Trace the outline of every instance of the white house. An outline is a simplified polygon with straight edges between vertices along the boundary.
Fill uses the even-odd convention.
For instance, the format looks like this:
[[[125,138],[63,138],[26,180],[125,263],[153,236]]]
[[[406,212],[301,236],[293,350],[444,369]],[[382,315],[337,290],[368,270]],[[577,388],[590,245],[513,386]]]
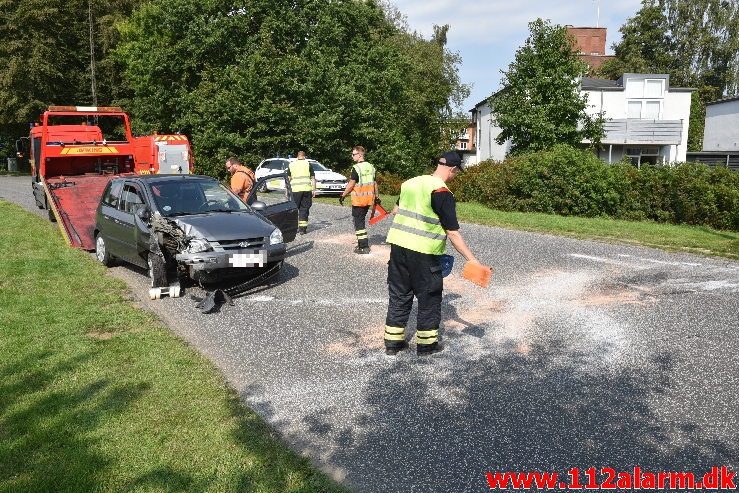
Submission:
[[[583,78],[581,84],[581,92],[588,97],[588,113],[593,116],[602,112],[606,120],[604,127],[605,132],[599,156],[609,162],[619,161],[626,155],[634,165],[679,162],[684,162],[686,158],[689,120],[692,89],[670,87],[668,74],[625,74],[616,81]]]
[[[723,166],[739,171],[739,95],[712,102],[707,103],[703,141],[703,150],[698,152],[690,152],[686,158],[690,161],[698,162],[712,166]]]
[[[703,144],[703,151],[722,151],[735,153],[739,153],[739,96],[707,103],[706,108],[706,113]]]
[[[692,88],[670,88],[668,74],[625,74],[616,81],[600,79],[583,78],[581,82],[581,94],[588,96],[587,112],[593,116],[602,112],[606,120],[604,127],[605,133],[598,155],[608,162],[616,162],[626,156],[636,165],[682,161],[686,160],[688,129]],[[487,99],[471,109],[473,121],[477,124],[477,162],[489,159],[502,160],[510,149],[510,142],[498,146],[494,140],[502,131],[495,124]]]
[[[475,126],[476,140],[477,145],[475,159],[477,163],[490,159],[499,161],[504,159],[510,149],[510,140],[501,145],[494,141],[502,131],[495,123],[491,108],[487,100],[483,100],[476,105],[471,111],[472,117],[472,121]]]

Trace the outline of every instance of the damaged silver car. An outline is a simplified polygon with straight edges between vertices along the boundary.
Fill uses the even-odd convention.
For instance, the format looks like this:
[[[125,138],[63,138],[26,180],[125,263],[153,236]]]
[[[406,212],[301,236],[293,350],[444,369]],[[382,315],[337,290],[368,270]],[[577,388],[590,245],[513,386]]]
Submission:
[[[132,175],[113,179],[106,188],[97,209],[94,233],[97,259],[105,265],[110,265],[117,259],[147,269],[154,288],[162,287],[186,275],[200,284],[217,282],[236,277],[253,277],[266,273],[279,273],[286,251],[286,243],[294,240],[297,230],[297,210],[287,190],[283,198],[269,205],[258,200],[250,206],[213,178],[194,175]]]

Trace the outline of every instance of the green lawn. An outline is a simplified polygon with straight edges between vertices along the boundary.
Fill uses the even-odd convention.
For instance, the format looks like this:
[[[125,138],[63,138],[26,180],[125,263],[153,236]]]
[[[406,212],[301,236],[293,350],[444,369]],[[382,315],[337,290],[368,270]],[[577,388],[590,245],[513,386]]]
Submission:
[[[707,227],[661,224],[650,222],[627,221],[602,218],[567,217],[549,214],[509,212],[498,211],[477,203],[458,203],[457,208],[460,221],[504,228],[540,232],[586,239],[635,244],[672,251],[677,251],[739,259],[739,232],[719,231]],[[381,195],[382,202],[388,209],[397,201],[397,196]],[[337,198],[322,197],[317,199],[321,203],[338,204]],[[344,205],[351,204],[348,197]]]
[[[51,223],[0,200],[0,369],[0,492],[311,492],[345,491],[311,466],[308,461],[291,452],[257,415],[245,408],[212,364],[168,331],[154,315],[135,306],[122,282],[104,274],[106,270],[83,252],[68,248]]]

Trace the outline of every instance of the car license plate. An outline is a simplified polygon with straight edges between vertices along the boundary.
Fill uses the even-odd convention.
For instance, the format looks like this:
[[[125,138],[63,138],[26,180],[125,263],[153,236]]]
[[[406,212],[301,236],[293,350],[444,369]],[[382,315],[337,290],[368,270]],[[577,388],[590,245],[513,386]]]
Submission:
[[[267,263],[267,250],[260,250],[253,253],[246,253],[232,254],[229,259],[229,263],[234,267],[253,267],[257,266],[262,267]]]
[[[330,185],[329,188],[335,190],[340,190],[344,188],[343,186],[339,185]]]

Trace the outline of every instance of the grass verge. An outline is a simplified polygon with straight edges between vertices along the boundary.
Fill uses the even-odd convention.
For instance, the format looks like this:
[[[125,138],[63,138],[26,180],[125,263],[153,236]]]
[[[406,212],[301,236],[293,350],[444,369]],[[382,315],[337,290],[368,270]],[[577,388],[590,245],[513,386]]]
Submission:
[[[627,243],[668,250],[739,259],[739,232],[721,231],[701,226],[675,225],[641,221],[629,221],[601,218],[568,217],[549,214],[510,212],[498,211],[477,203],[457,203],[458,217],[460,221],[504,228],[547,233],[584,239]],[[397,196],[381,195],[382,203],[388,208],[397,201]],[[333,197],[319,197],[318,202],[338,205],[338,200]],[[349,204],[349,197],[344,204]]]
[[[244,407],[211,364],[171,333],[152,314],[136,307],[126,294],[125,284],[111,277],[84,252],[67,248],[52,225],[8,202],[0,201],[0,364],[0,492],[127,492],[131,491],[254,492],[338,492],[344,490],[310,465],[305,459],[290,451],[258,416]]]

